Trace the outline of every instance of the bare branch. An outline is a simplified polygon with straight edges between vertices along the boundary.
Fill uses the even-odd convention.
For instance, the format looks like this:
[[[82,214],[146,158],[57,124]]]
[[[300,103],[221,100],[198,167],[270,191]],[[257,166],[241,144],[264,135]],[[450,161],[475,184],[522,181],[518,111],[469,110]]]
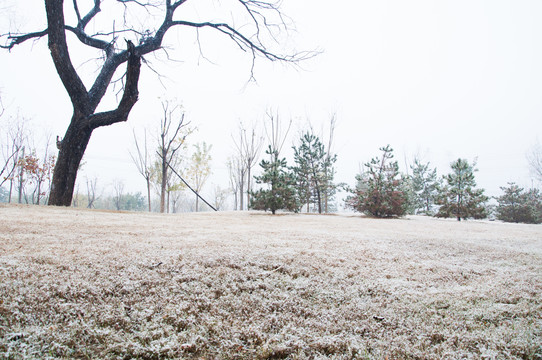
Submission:
[[[41,31],[24,34],[11,34],[3,35],[1,36],[6,36],[8,40],[7,45],[0,45],[0,48],[2,48],[10,50],[17,45],[21,44],[26,41],[30,39],[38,39],[44,36],[48,33],[47,29]]]
[[[81,31],[83,31],[91,20],[101,11],[100,6],[101,0],[94,0],[94,6],[84,17],[80,20],[78,24],[78,29],[79,27]],[[74,0],[74,4],[76,5],[76,0]]]
[[[539,181],[542,182],[542,145],[537,141],[530,149],[526,156],[531,174]]]
[[[81,23],[81,17],[78,6],[77,1],[78,0],[73,0],[74,11],[75,11],[77,17],[78,23]]]
[[[127,52],[129,56],[128,64],[127,68],[126,83],[123,96],[116,110],[91,115],[88,120],[88,126],[93,129],[98,127],[110,125],[117,122],[126,121],[130,111],[137,101],[139,92],[138,91],[138,85],[141,63],[141,58],[136,54],[134,45],[129,41],[127,42],[128,48]]]
[[[134,3],[140,6],[145,8],[148,7],[155,7],[155,8],[159,7],[160,4],[154,4],[151,2],[143,2],[135,0],[118,0],[116,1],[125,5],[123,6],[127,6],[126,4],[130,3]]]
[[[80,28],[76,28],[69,26],[65,26],[66,30],[68,30],[75,34],[80,41],[84,44],[91,47],[102,50],[106,51],[108,54],[112,49],[112,43],[104,41],[88,35]]]
[[[48,28],[48,42],[50,51],[58,74],[63,84],[69,95],[74,108],[83,109],[88,109],[87,96],[87,91],[82,81],[78,75],[71,61],[66,39],[64,13],[63,10],[63,2],[54,0],[45,0]]]

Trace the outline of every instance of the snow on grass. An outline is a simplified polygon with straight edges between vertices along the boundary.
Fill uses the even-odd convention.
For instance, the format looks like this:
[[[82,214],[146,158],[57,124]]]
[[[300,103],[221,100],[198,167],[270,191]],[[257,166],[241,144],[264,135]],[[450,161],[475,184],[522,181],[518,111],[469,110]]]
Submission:
[[[458,222],[417,217],[395,220],[380,220],[351,216],[287,215],[273,216],[257,213],[209,213],[170,215],[102,212],[58,208],[4,205],[0,209],[0,358],[80,358],[125,359],[133,358],[308,359],[542,359],[542,227],[535,225],[521,225],[492,222]]]

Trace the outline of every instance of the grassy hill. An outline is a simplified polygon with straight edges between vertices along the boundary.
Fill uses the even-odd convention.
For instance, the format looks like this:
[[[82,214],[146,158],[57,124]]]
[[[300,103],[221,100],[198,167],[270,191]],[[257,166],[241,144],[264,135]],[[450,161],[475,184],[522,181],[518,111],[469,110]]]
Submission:
[[[158,214],[107,212],[31,206],[0,205],[0,359],[39,358],[161,359],[166,358],[273,359],[287,358],[296,359],[542,359],[542,226],[509,224],[495,222],[460,222],[419,217],[383,221],[354,216],[283,215],[273,216],[260,213],[234,212],[162,215]]]

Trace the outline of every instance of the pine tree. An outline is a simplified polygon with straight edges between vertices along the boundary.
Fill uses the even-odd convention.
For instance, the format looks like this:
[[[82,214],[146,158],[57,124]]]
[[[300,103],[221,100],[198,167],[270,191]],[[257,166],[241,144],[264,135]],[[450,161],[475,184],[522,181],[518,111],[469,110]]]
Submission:
[[[376,217],[392,217],[405,215],[408,203],[405,180],[400,175],[397,161],[392,161],[393,157],[393,149],[388,145],[379,149],[383,152],[382,158],[373,158],[370,162],[365,164],[367,171],[356,176],[357,183],[356,189],[352,191],[354,195],[347,198],[346,204],[355,210]]]
[[[422,164],[419,159],[415,157],[414,164],[410,166],[412,173],[410,181],[413,198],[411,199],[414,212],[417,214],[421,213],[427,215],[433,215],[433,206],[438,193],[438,188],[439,184],[437,178],[437,169],[431,169],[429,163]]]
[[[452,172],[444,177],[445,184],[441,187],[436,202],[440,207],[435,217],[456,217],[459,222],[462,219],[471,218],[480,219],[487,217],[487,212],[485,207],[488,197],[484,195],[484,189],[476,189],[476,185],[474,173],[475,171],[475,163],[471,165],[467,160],[459,159],[451,163]]]
[[[324,200],[329,199],[334,195],[336,188],[333,184],[334,170],[333,165],[337,159],[336,155],[330,156],[326,151],[324,146],[318,137],[308,132],[301,136],[299,147],[293,147],[294,153],[294,160],[296,164],[293,168],[296,178],[296,185],[299,196],[307,205],[307,212],[311,203],[316,204],[319,213],[322,213],[324,209]]]
[[[539,189],[532,188],[527,191],[528,204],[533,214],[533,223],[538,224],[542,223],[542,195]]]
[[[268,184],[268,189],[261,189],[256,192],[252,192],[251,201],[250,205],[252,209],[265,211],[270,210],[274,214],[281,209],[297,212],[299,208],[295,188],[295,178],[293,174],[288,171],[286,160],[285,158],[279,159],[279,151],[273,150],[270,145],[266,152],[270,157],[270,161],[264,160],[260,162],[263,172],[261,176],[255,176],[256,184]]]
[[[496,198],[498,205],[496,211],[497,219],[507,222],[524,223],[542,223],[542,198],[539,191],[537,189],[533,189],[527,192],[514,183],[509,183],[507,187],[500,187],[504,194]]]

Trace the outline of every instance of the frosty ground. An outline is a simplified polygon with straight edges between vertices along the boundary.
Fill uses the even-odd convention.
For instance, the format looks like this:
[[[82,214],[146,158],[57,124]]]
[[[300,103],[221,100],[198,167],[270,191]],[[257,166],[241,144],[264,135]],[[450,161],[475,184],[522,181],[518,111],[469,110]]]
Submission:
[[[440,220],[422,217],[388,220],[368,219],[355,214],[326,216],[237,212],[162,215],[158,214],[106,212],[49,207],[1,205],[0,216],[0,358],[78,358],[127,359],[131,358],[308,359],[542,359],[542,227],[538,225],[506,224],[497,222]]]

